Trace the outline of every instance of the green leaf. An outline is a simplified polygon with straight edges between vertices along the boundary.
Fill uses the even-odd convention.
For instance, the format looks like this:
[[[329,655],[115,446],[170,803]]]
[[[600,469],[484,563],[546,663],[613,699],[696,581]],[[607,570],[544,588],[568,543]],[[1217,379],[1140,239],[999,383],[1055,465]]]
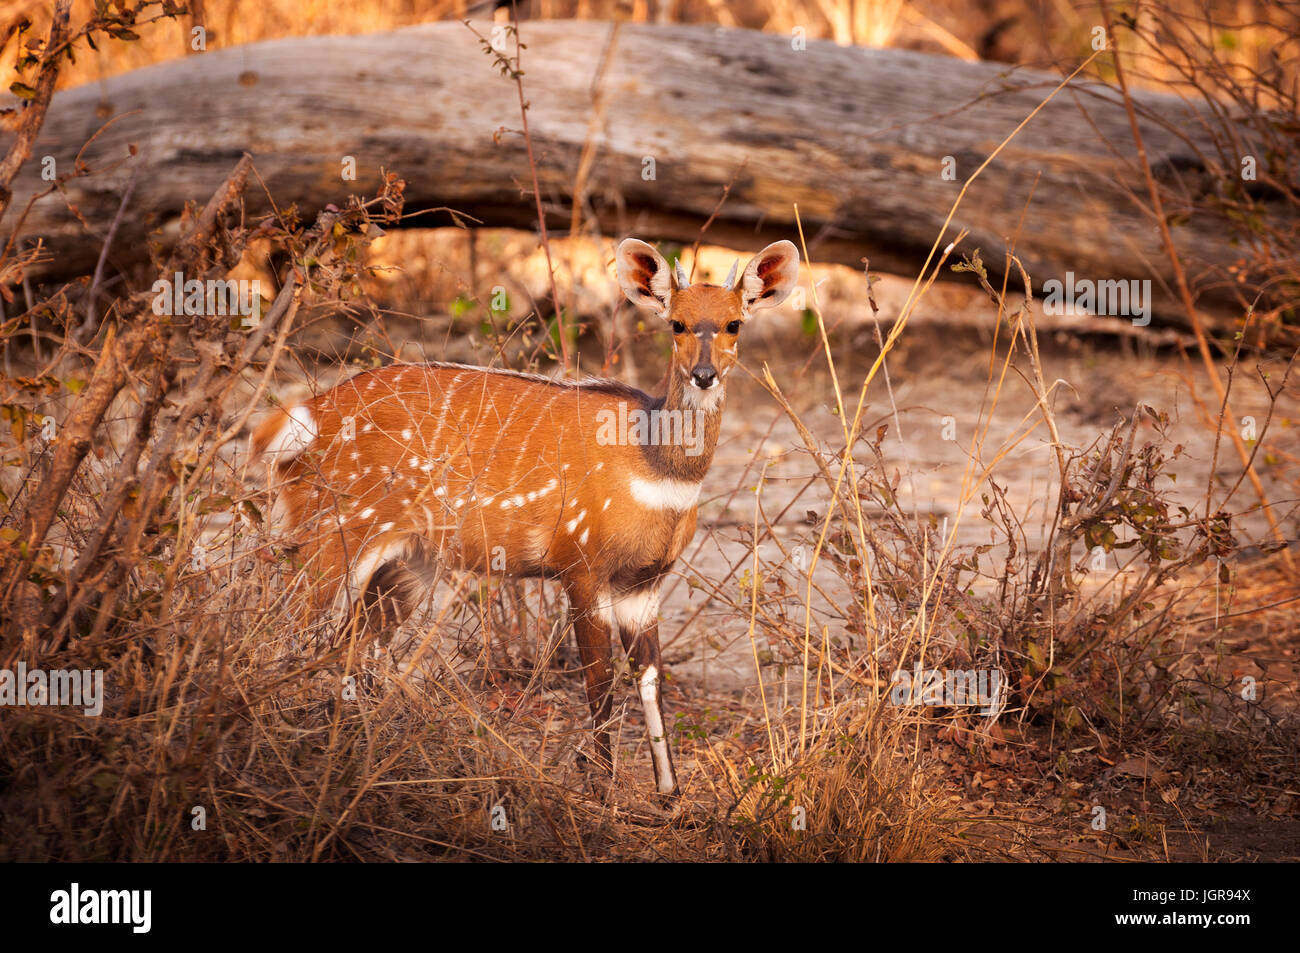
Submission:
[[[462,295],[454,299],[451,303],[449,309],[450,313],[453,318],[459,318],[469,311],[473,306],[473,301]]]

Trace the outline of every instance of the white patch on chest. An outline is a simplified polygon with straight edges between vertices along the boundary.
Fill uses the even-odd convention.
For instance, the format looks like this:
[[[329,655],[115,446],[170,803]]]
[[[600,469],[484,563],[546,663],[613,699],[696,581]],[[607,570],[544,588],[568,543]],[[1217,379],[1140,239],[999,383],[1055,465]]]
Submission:
[[[682,481],[669,479],[649,481],[634,477],[630,481],[631,496],[639,503],[650,508],[683,511],[688,510],[696,504],[701,487],[700,483]]]
[[[612,606],[613,618],[621,631],[638,635],[646,628],[657,621],[659,606],[659,595],[657,589],[648,588],[621,594],[614,599]]]

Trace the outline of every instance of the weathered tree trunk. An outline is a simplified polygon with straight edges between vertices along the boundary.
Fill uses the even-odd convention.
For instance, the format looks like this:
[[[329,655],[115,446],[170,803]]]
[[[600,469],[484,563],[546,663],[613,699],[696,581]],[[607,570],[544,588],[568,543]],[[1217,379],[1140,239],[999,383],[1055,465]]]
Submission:
[[[922,262],[965,178],[1054,87],[1053,76],[906,52],[841,47],[815,40],[799,51],[784,37],[694,26],[622,26],[613,42],[596,105],[592,93],[612,32],[608,22],[525,22],[523,66],[529,121],[550,227],[568,227],[574,183],[588,136],[595,151],[584,199],[605,233],[693,241],[731,183],[707,240],[748,249],[793,233],[793,204],[798,203],[813,258],[856,265],[866,255],[875,269],[913,273]],[[150,240],[166,242],[186,201],[210,194],[244,150],[254,154],[258,172],[279,209],[297,203],[307,215],[352,193],[373,192],[382,167],[404,177],[412,225],[449,224],[448,206],[490,225],[536,227],[516,90],[464,24],[447,22],[364,36],[295,38],[192,56],[57,94],[32,158],[18,179],[6,228],[14,228],[27,199],[41,188],[42,157],[53,156],[60,174],[71,170],[79,149],[113,117],[82,157],[97,171],[38,201],[22,227],[26,239],[44,238],[53,256],[42,277],[63,278],[92,270],[131,170],[139,166],[134,193],[109,259],[118,268],[140,262]],[[1105,88],[1089,85],[1060,93],[982,174],[953,219],[995,269],[1010,235],[1036,283],[1071,272],[1089,279],[1154,278],[1158,308],[1169,269],[1155,228],[1129,196],[1146,196],[1124,109]],[[1199,214],[1174,232],[1207,307],[1228,315],[1227,298],[1209,287],[1236,256],[1224,221]],[[1143,121],[1146,148],[1157,172],[1202,167],[1181,135],[1197,137],[1200,123],[1174,98],[1143,95],[1140,106],[1163,121]],[[260,188],[248,197],[250,215],[270,209]],[[342,177],[354,160],[356,181]]]

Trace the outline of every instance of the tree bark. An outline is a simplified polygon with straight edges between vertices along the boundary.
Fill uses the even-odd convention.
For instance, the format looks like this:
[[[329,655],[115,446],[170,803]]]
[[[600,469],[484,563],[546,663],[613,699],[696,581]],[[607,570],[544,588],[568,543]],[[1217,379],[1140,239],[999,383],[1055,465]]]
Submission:
[[[593,21],[523,23],[525,89],[548,228],[562,233],[570,223],[572,191],[590,129],[595,155],[583,192],[589,213],[607,234],[694,242],[729,183],[730,193],[706,232],[706,241],[749,249],[793,234],[793,204],[798,203],[813,258],[911,275],[920,267],[965,179],[1058,82],[1048,74],[908,52],[842,47],[818,40],[797,51],[788,37],[697,26],[621,26],[610,50],[611,24]],[[60,280],[92,270],[132,169],[140,166],[130,220],[122,222],[109,261],[122,270],[145,260],[150,241],[165,249],[187,200],[208,195],[247,150],[278,209],[297,204],[305,215],[376,188],[382,167],[404,177],[410,226],[450,225],[449,207],[489,225],[537,228],[516,90],[464,24],[444,22],[366,36],[295,38],[205,53],[56,94],[32,158],[53,155],[61,174],[108,117],[114,120],[81,156],[97,171],[38,201],[22,227],[26,239],[44,238],[52,255],[38,277]],[[990,269],[999,269],[1009,237],[1037,284],[1072,271],[1079,279],[1152,279],[1157,309],[1171,305],[1169,269],[1155,225],[1138,205],[1143,183],[1123,107],[1105,87],[1083,83],[1058,95],[981,175],[960,207],[945,242],[967,227],[966,250],[980,248]],[[1208,175],[1196,153],[1211,154],[1203,117],[1174,97],[1140,95],[1145,142],[1157,174],[1170,186]],[[1199,212],[1173,230],[1205,309],[1224,317],[1236,311],[1222,276],[1241,252],[1229,243],[1230,226],[1217,216]],[[42,188],[40,161],[31,161],[13,183],[17,205]],[[247,195],[249,214],[271,211],[267,193]],[[592,85],[607,53],[601,101],[595,106]],[[1186,214],[1174,188],[1170,215]],[[343,178],[351,159],[357,179]]]

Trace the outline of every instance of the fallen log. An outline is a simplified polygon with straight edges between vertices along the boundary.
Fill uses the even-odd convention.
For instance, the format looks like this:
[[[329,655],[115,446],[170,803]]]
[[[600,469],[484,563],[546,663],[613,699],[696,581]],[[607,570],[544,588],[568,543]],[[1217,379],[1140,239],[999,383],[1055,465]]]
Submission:
[[[802,51],[786,37],[711,27],[532,21],[522,26],[529,125],[549,228],[567,229],[585,146],[595,151],[581,200],[605,234],[694,241],[711,215],[707,241],[748,250],[792,233],[797,202],[813,258],[911,275],[920,267],[965,179],[1059,82],[1049,74],[901,51],[852,48],[811,40]],[[209,52],[128,73],[56,94],[32,157],[14,184],[15,200],[2,226],[12,230],[29,197],[49,188],[41,170],[70,171],[79,152],[93,172],[36,201],[21,227],[24,240],[43,239],[51,255],[37,277],[60,280],[92,270],[131,175],[135,186],[108,260],[126,270],[145,261],[150,240],[166,246],[187,201],[210,193],[246,150],[267,190],[253,187],[246,198],[250,216],[296,203],[307,215],[376,187],[382,167],[405,178],[409,225],[450,225],[449,207],[489,226],[537,227],[517,91],[465,24],[444,22],[371,35],[294,38]],[[1113,92],[1082,82],[1051,101],[985,170],[967,194],[948,233],[970,229],[963,249],[981,248],[985,262],[998,271],[1009,237],[1038,285],[1069,272],[1092,281],[1152,279],[1158,322],[1181,320],[1169,294],[1170,272],[1157,230],[1131,197],[1146,195],[1126,114]],[[1241,252],[1230,244],[1228,223],[1206,212],[1181,221],[1174,234],[1207,314],[1236,314],[1222,278]],[[1156,172],[1202,166],[1184,137],[1196,137],[1200,118],[1176,98],[1141,93],[1144,143]],[[1186,211],[1171,198],[1171,216]]]

